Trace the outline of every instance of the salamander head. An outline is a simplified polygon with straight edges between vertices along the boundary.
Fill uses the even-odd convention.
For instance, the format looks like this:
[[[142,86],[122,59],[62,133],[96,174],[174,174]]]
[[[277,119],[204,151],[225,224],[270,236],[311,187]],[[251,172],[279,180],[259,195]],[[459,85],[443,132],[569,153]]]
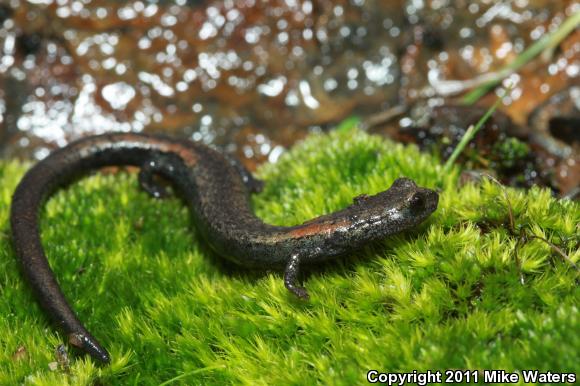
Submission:
[[[362,195],[355,197],[353,204],[345,209],[315,218],[291,229],[286,235],[293,239],[314,238],[325,240],[324,247],[320,247],[321,255],[328,256],[338,255],[353,249],[369,241],[404,231],[412,228],[424,221],[430,214],[436,210],[438,202],[438,194],[430,189],[419,187],[411,180],[407,178],[398,178],[389,189],[372,196]]]
[[[398,178],[389,189],[372,196],[360,196],[354,199],[354,204],[346,209],[353,214],[355,222],[363,229],[367,229],[378,237],[396,233],[409,229],[421,223],[432,213],[436,210],[438,203],[438,194],[433,190],[417,186],[415,182],[407,178]]]

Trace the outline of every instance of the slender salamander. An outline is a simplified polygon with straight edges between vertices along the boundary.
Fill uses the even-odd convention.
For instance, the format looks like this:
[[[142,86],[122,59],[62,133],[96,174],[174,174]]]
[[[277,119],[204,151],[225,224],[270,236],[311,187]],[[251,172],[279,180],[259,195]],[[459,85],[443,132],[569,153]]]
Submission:
[[[49,265],[41,243],[39,228],[39,215],[45,201],[58,189],[91,170],[114,165],[131,165],[140,167],[139,182],[146,191],[155,197],[162,197],[165,193],[164,188],[155,181],[154,176],[160,176],[170,181],[189,206],[196,226],[204,239],[217,254],[241,266],[284,270],[284,285],[298,297],[308,299],[308,293],[299,283],[299,271],[302,266],[327,260],[347,253],[371,241],[412,228],[422,222],[437,208],[438,194],[432,190],[419,187],[410,179],[398,178],[388,190],[372,195],[362,195],[355,198],[353,204],[344,209],[315,218],[300,225],[285,227],[266,224],[252,213],[249,194],[261,191],[261,183],[239,164],[203,144],[135,133],[114,133],[84,138],[52,153],[29,170],[18,185],[13,196],[10,218],[14,247],[24,275],[31,286],[40,304],[67,336],[69,342],[103,363],[110,362],[109,354],[87,330],[76,316],[64,296]]]

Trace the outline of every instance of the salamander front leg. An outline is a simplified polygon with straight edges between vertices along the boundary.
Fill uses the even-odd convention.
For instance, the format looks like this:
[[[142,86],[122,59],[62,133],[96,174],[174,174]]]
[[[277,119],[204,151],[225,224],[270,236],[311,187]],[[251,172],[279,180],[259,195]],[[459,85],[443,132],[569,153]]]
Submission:
[[[154,198],[165,198],[169,196],[168,190],[155,179],[156,175],[166,176],[171,175],[175,172],[175,160],[169,156],[159,155],[154,155],[142,165],[138,176],[141,187]]]
[[[242,178],[245,185],[251,193],[259,193],[263,190],[264,182],[262,180],[255,178],[252,174],[238,159],[228,155],[227,158],[232,166],[236,169]]]
[[[298,284],[299,277],[300,271],[300,258],[298,254],[293,254],[288,261],[284,273],[284,283],[286,288],[291,292],[300,298],[305,300],[309,300],[309,295],[306,289]]]

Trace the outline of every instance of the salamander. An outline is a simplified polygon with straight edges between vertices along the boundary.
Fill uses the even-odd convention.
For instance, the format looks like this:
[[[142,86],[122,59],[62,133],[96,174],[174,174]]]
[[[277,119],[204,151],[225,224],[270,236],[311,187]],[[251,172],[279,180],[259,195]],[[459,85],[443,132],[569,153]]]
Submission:
[[[32,288],[40,305],[64,332],[70,343],[103,363],[111,361],[108,352],[88,331],[76,316],[61,290],[50,267],[41,243],[39,217],[45,201],[58,189],[65,186],[89,171],[108,166],[132,165],[140,168],[138,179],[143,189],[154,197],[164,197],[167,193],[156,177],[167,179],[190,207],[194,223],[202,237],[217,254],[240,266],[264,269],[276,269],[284,272],[284,283],[288,290],[300,298],[308,299],[308,292],[299,283],[299,273],[304,266],[329,260],[348,253],[372,241],[413,228],[422,222],[438,207],[438,194],[433,190],[417,186],[410,178],[397,178],[389,189],[374,195],[362,195],[355,198],[350,206],[294,226],[276,226],[265,223],[252,212],[249,195],[261,191],[262,182],[254,178],[248,170],[217,151],[200,143],[135,133],[111,133],[81,139],[57,150],[28,170],[17,187],[13,196],[10,216],[13,245],[24,276]]]

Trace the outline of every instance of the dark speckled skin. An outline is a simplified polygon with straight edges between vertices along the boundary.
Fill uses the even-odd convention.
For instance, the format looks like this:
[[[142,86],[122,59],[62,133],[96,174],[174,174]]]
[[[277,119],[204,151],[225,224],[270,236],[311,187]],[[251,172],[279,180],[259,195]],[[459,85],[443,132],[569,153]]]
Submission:
[[[55,190],[91,170],[114,165],[132,165],[141,167],[139,178],[143,187],[154,196],[163,196],[163,191],[152,179],[152,175],[160,175],[171,181],[190,206],[194,222],[216,253],[241,266],[247,267],[283,269],[285,286],[300,298],[309,298],[306,290],[298,285],[299,268],[305,264],[321,262],[349,252],[371,241],[415,227],[424,220],[437,208],[438,194],[430,189],[418,187],[411,179],[398,178],[389,189],[373,196],[359,195],[348,208],[309,221],[297,226],[285,227],[268,225],[252,213],[249,199],[250,193],[258,191],[261,185],[246,171],[219,153],[202,144],[140,134],[116,133],[85,138],[54,152],[27,172],[14,193],[11,211],[11,226],[15,250],[23,270],[41,305],[69,337],[69,343],[80,348],[102,362],[109,362],[109,354],[89,333],[72,311],[56,281],[41,244],[38,218],[43,203]]]

